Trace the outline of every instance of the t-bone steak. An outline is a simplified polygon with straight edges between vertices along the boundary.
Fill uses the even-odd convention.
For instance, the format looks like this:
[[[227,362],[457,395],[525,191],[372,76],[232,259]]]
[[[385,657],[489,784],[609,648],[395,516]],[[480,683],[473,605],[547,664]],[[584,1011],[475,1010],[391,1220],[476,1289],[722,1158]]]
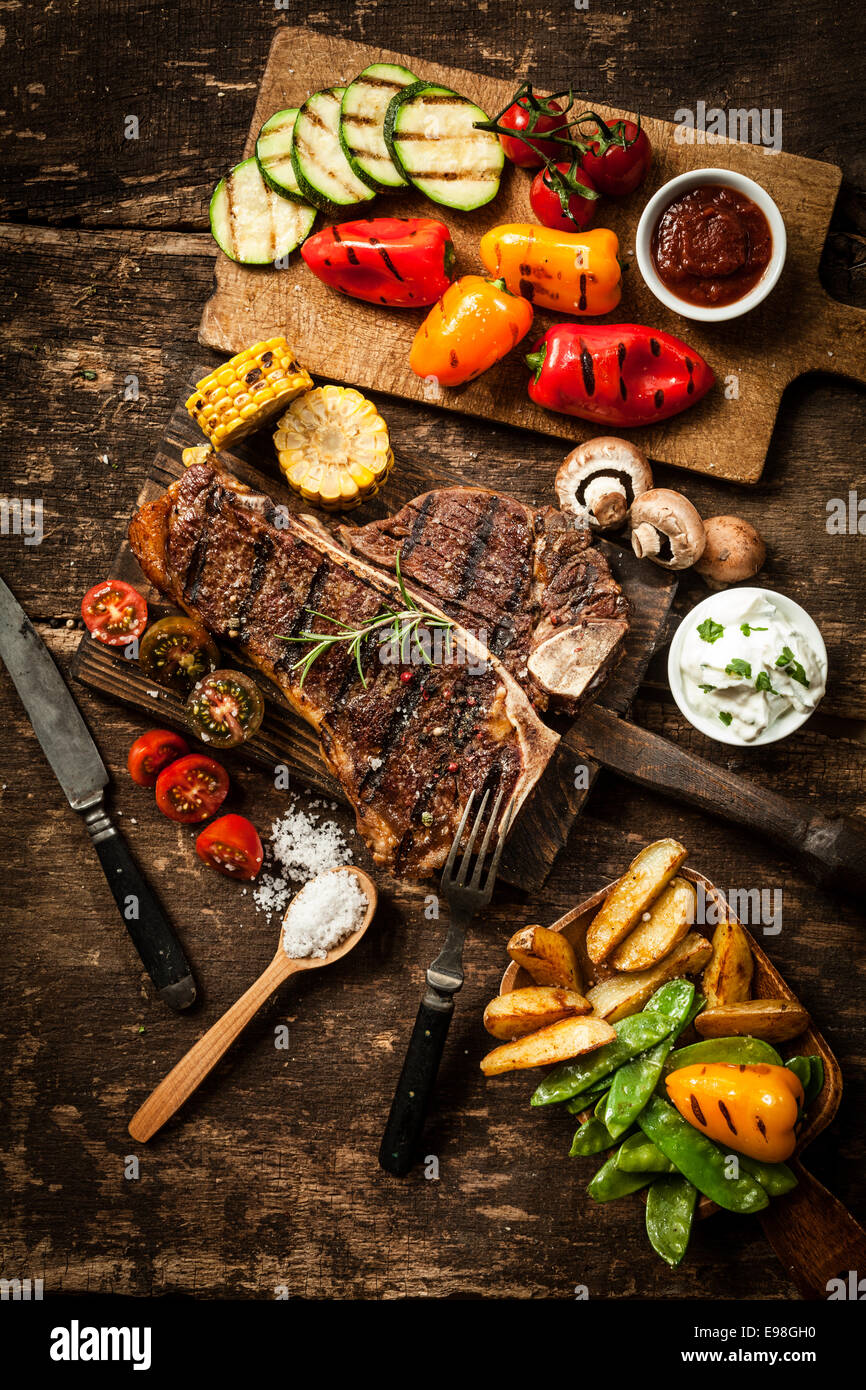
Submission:
[[[574,633],[577,646],[592,626],[617,625],[617,638],[581,689],[593,687],[626,629],[626,604],[603,559],[582,533],[551,508],[535,512],[509,497],[474,489],[445,489],[419,498],[387,522],[340,530],[342,543],[317,519],[294,515],[210,463],[200,463],[132,518],[130,544],[147,578],[172,602],[201,621],[217,638],[234,641],[318,734],[322,759],[341,783],[376,862],[403,877],[424,878],[442,867],[469,793],[502,790],[520,806],[542,773],[559,740],[534,709],[554,692],[569,659],[548,660],[548,682],[535,672],[534,659],[565,633]],[[284,640],[308,632],[333,634],[336,626],[321,615],[355,627],[385,611],[405,607],[393,569],[405,526],[401,572],[408,594],[428,612],[452,620],[448,643],[434,649],[435,663],[401,661],[382,644],[382,630],[366,638],[361,650],[362,677],[346,643],[336,643],[312,664],[303,682],[298,664],[309,645]],[[568,700],[579,685],[572,659]]]

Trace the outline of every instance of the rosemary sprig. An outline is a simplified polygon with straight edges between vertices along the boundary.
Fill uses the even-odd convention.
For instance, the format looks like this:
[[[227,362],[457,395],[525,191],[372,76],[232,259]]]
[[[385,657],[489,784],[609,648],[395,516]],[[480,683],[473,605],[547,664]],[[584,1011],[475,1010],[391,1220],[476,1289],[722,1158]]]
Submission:
[[[429,612],[420,607],[407,591],[401,571],[400,549],[395,556],[395,570],[403,605],[402,609],[391,608],[360,622],[355,628],[328,614],[315,610],[309,610],[310,615],[331,624],[337,631],[321,633],[306,630],[295,636],[283,636],[281,641],[311,643],[310,649],[293,664],[291,670],[301,669],[301,689],[315,661],[339,642],[347,644],[350,655],[354,657],[360,679],[365,689],[369,686],[362,667],[363,643],[374,633],[391,628],[391,644],[400,651],[402,660],[409,660],[414,645],[426,663],[432,666],[432,661],[419,636],[420,629],[436,628],[446,630],[449,649],[451,640],[450,630],[457,625],[453,620]]]

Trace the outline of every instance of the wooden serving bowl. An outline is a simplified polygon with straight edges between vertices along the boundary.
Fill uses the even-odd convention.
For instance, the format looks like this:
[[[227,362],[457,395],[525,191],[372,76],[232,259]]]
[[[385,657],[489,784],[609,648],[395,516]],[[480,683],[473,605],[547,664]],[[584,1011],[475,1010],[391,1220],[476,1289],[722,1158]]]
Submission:
[[[774,1198],[760,1216],[762,1228],[793,1281],[805,1298],[827,1298],[827,1281],[852,1269],[866,1269],[866,1234],[843,1205],[806,1171],[798,1157],[810,1142],[831,1123],[840,1105],[843,1085],[840,1066],[823,1036],[812,1023],[803,1033],[778,1049],[786,1060],[795,1055],[819,1054],[824,1066],[824,1084],[818,1096],[813,1100],[791,1164],[798,1176],[798,1187],[784,1197]],[[618,880],[613,881],[549,926],[551,930],[564,932],[576,953],[588,988],[616,972],[606,965],[596,966],[588,958],[584,944],[587,928]],[[752,994],[754,998],[783,998],[798,1003],[797,997],[748,930],[744,928],[754,959]],[[705,876],[684,866],[677,872],[695,885],[702,885],[708,901],[714,901],[721,919],[736,920],[723,895]],[[502,976],[500,995],[533,983],[531,977],[513,961]],[[698,1205],[701,1218],[719,1210],[714,1203],[703,1197]],[[715,927],[706,927],[706,935],[710,937]]]

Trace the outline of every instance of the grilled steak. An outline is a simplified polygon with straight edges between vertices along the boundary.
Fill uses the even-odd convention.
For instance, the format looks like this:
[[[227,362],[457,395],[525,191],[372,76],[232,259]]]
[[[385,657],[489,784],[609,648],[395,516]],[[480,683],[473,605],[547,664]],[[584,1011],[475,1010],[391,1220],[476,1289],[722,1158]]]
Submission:
[[[359,527],[341,526],[338,534],[349,548],[377,565],[393,569],[399,551],[401,571],[447,612],[479,635],[527,691],[537,708],[544,709],[550,702],[571,711],[597,691],[620,654],[628,626],[628,603],[587,528],[575,527],[572,518],[549,506],[536,510],[509,496],[465,486],[431,491],[416,498],[391,517]]]
[[[469,792],[502,788],[521,803],[541,774],[558,738],[541,722],[512,673],[469,632],[454,628],[451,664],[401,666],[383,661],[378,637],[368,638],[360,656],[366,688],[351,654],[339,642],[313,664],[303,684],[295,664],[308,648],[283,640],[309,630],[332,634],[336,629],[315,612],[351,624],[403,605],[395,579],[342,549],[323,528],[294,516],[209,464],[198,464],[133,518],[128,535],[143,572],[161,592],[220,637],[236,640],[248,658],[276,683],[292,706],[317,730],[324,761],[341,782],[355,810],[359,828],[378,862],[407,877],[425,877],[443,864]],[[406,588],[433,613],[442,611],[410,582]]]

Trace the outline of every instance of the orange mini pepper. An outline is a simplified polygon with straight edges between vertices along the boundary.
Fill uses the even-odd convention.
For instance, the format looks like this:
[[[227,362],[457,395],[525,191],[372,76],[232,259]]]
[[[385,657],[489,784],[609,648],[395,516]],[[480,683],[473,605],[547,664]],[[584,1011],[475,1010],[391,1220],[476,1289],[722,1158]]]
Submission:
[[[420,377],[435,377],[443,386],[456,386],[475,378],[499,361],[528,333],[533,321],[533,308],[526,299],[509,292],[502,281],[492,282],[480,276],[466,275],[451,284],[428,314],[415,336],[410,353],[410,367]]]
[[[804,1088],[797,1076],[787,1067],[765,1064],[743,1065],[708,1063],[684,1067],[671,1073],[666,1080],[669,1097],[683,1118],[700,1131],[727,1148],[770,1163],[784,1162],[793,1153],[796,1142],[795,1129],[804,1099]]]
[[[482,262],[489,271],[504,278],[508,289],[529,299],[535,307],[576,315],[603,315],[616,308],[621,299],[621,269],[618,259],[618,238],[614,232],[603,228],[573,233],[530,224],[506,224],[494,228],[482,237],[480,248]]]

